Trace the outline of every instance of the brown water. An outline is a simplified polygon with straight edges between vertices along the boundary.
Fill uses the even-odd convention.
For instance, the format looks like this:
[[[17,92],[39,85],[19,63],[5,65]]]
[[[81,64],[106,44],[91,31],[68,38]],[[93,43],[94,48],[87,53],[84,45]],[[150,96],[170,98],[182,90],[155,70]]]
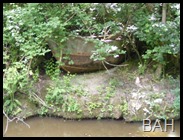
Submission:
[[[42,118],[38,117],[34,117],[34,118],[27,119],[25,122],[29,124],[31,128],[29,128],[24,124],[20,122],[16,123],[16,121],[9,123],[9,127],[5,137],[78,137],[76,136],[84,137],[89,136],[112,137],[180,137],[180,121],[175,121],[175,131],[173,132],[171,131],[171,127],[169,126],[167,132],[161,132],[159,128],[156,128],[154,132],[143,132],[142,127],[142,122],[134,123],[125,123],[124,121],[120,120],[84,120],[78,121],[70,120],[66,120],[59,118],[47,118],[49,117]],[[7,119],[3,118],[3,130],[5,130],[6,120]]]

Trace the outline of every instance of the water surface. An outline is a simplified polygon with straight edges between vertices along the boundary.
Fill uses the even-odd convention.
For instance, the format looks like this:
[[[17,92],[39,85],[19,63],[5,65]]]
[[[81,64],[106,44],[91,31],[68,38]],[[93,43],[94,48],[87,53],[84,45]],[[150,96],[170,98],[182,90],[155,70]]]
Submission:
[[[9,127],[5,137],[79,137],[84,137],[88,136],[93,137],[97,136],[102,137],[180,137],[180,121],[175,121],[175,131],[173,132],[171,131],[171,127],[168,127],[168,131],[166,132],[161,132],[159,128],[155,128],[155,132],[143,132],[142,122],[132,123],[125,123],[124,121],[120,120],[83,120],[79,121],[75,120],[65,120],[61,118],[53,118],[45,117],[43,118],[39,117],[36,117],[28,119],[25,122],[29,124],[31,128],[29,128],[24,124],[20,122],[16,123],[16,121],[9,123]],[[7,119],[3,118],[3,130],[5,130],[6,120]]]

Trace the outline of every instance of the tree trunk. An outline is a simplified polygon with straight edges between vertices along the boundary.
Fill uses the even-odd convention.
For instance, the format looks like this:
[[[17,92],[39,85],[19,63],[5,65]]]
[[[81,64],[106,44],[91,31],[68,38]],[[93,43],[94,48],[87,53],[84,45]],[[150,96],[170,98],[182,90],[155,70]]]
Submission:
[[[165,73],[164,70],[164,66],[162,64],[158,64],[158,66],[155,73],[156,78],[159,79],[161,76],[163,71],[163,77]],[[166,14],[167,4],[165,3],[163,3],[162,8],[162,23],[165,24],[166,22]]]
[[[166,21],[166,14],[167,4],[165,3],[163,3],[162,8],[162,23],[164,23],[165,25]]]

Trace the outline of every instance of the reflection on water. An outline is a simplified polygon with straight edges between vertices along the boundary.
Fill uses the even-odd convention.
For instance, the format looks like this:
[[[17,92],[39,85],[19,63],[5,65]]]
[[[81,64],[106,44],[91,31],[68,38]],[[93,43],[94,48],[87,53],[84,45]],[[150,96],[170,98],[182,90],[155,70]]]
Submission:
[[[124,121],[120,120],[84,120],[78,121],[70,120],[66,120],[59,118],[49,118],[45,117],[45,118],[44,118],[37,117],[26,120],[26,123],[30,124],[30,128],[29,128],[24,124],[20,122],[16,123],[16,121],[9,123],[9,127],[7,132],[5,136],[8,137],[40,137],[66,137],[83,136],[96,136],[117,137],[180,137],[180,121],[176,121],[175,124],[175,132],[171,132],[171,126],[170,129],[169,128],[167,132],[161,132],[159,128],[155,129],[155,132],[143,132],[142,126],[142,122],[134,123],[125,123]],[[3,129],[4,131],[6,125],[6,121],[4,117],[3,119]]]

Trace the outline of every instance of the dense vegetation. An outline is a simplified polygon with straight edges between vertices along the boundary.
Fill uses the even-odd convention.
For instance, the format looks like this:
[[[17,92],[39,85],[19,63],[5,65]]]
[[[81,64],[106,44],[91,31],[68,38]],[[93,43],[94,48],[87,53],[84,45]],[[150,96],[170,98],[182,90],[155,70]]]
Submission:
[[[32,101],[37,97],[31,87],[38,79],[40,75],[40,71],[44,68],[46,74],[56,81],[56,80],[60,82],[56,77],[60,74],[59,65],[63,65],[62,61],[55,63],[51,58],[45,62],[44,67],[41,67],[43,57],[51,51],[47,45],[47,39],[53,38],[62,51],[63,43],[70,36],[92,36],[96,44],[96,50],[91,57],[90,59],[104,61],[106,56],[111,55],[111,54],[105,50],[113,49],[108,45],[104,45],[100,40],[111,39],[119,39],[123,40],[122,49],[118,48],[116,50],[114,56],[126,52],[128,59],[139,58],[139,73],[143,75],[148,67],[152,67],[157,74],[157,78],[162,78],[168,75],[179,75],[180,55],[180,4],[176,3],[169,3],[165,4],[155,3],[137,3],[133,4],[113,3],[88,3],[84,4],[70,3],[46,3],[42,4],[36,3],[4,3],[3,6],[3,113],[14,116],[21,111],[21,103],[15,98],[15,94],[25,93]],[[58,88],[49,88],[47,97],[46,98],[48,104],[57,104],[58,98],[60,103],[64,104],[60,93],[73,92],[78,92],[77,89],[73,89],[69,83],[70,74],[63,81],[64,83],[62,87],[56,86]],[[64,108],[70,111],[75,110],[80,111],[76,105],[74,109],[67,106]],[[55,96],[50,96],[53,91]],[[176,95],[180,91],[175,91]],[[180,104],[180,95],[178,99]],[[70,102],[74,101],[70,98]],[[175,106],[180,107],[176,103]]]

